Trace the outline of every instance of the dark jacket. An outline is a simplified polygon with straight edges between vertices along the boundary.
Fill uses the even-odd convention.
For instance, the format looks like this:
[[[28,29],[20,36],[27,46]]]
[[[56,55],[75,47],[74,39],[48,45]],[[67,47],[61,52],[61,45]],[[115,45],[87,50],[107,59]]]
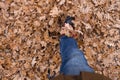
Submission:
[[[61,74],[55,77],[53,80],[111,80],[111,79],[99,74],[95,73],[85,72],[81,72],[79,76],[76,76],[64,75]]]

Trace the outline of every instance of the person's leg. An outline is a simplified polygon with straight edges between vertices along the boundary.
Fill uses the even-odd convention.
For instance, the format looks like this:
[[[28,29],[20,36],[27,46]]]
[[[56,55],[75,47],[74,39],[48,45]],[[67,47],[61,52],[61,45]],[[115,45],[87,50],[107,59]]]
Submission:
[[[62,64],[60,69],[60,73],[62,73],[66,75],[80,75],[78,74],[82,71],[90,72],[94,72],[94,70],[88,65],[87,61],[84,56],[83,52],[80,50],[79,49],[77,45],[77,44],[76,40],[70,37],[64,36],[63,35],[60,39],[60,53],[62,61]]]

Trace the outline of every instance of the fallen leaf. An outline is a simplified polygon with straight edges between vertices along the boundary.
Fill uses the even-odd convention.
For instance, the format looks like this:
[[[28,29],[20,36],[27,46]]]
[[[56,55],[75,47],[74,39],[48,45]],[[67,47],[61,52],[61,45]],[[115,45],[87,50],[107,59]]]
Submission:
[[[55,5],[50,12],[49,16],[50,15],[52,16],[55,17],[61,12]]]
[[[88,23],[82,22],[85,26],[86,31],[87,30],[92,29],[91,25]]]
[[[33,25],[36,26],[40,26],[40,22],[38,21],[34,21]]]
[[[34,57],[31,63],[32,65],[32,67],[36,64],[37,60],[36,62],[36,57]]]
[[[59,5],[63,5],[66,1],[64,0],[60,0]]]

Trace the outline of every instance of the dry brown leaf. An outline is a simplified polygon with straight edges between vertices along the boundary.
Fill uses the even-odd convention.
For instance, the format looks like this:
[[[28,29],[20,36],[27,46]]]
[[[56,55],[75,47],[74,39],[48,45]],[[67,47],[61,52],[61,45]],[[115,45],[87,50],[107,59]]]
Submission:
[[[96,6],[100,5],[105,4],[107,0],[92,0],[95,5]]]
[[[40,42],[42,46],[46,47],[47,45],[48,44],[44,41],[42,41]]]
[[[114,26],[115,28],[119,28],[120,30],[120,24],[115,24]]]
[[[0,8],[6,9],[4,8],[6,8],[6,4],[4,2],[0,2]]]
[[[40,26],[40,22],[38,21],[34,21],[33,24],[35,26]]]
[[[20,80],[20,75],[18,74],[17,73],[13,79],[14,80]]]
[[[5,61],[0,59],[0,65],[4,63]]]
[[[44,32],[44,37],[45,41],[49,41],[49,37],[48,30]]]
[[[40,16],[39,18],[40,22],[41,20],[45,20],[46,18],[46,16]]]
[[[103,13],[101,12],[97,12],[97,15],[100,20],[103,20]]]
[[[60,0],[59,5],[63,5],[66,1],[67,0]]]
[[[25,69],[27,69],[31,68],[31,64],[28,62],[27,61],[24,65]]]
[[[92,29],[91,25],[88,23],[86,23],[82,21],[82,22],[85,26],[85,29],[88,30]]]
[[[41,65],[40,67],[40,71],[43,72],[44,72],[47,67],[45,65]]]
[[[95,60],[94,59],[92,56],[92,53],[96,53],[90,48],[86,48],[85,53],[86,51],[86,57],[89,61],[89,63],[93,64]]]
[[[36,62],[36,57],[34,57],[31,63],[32,65],[32,67],[36,64],[37,60]]]
[[[49,24],[51,27],[54,22],[54,19],[52,18],[49,22]]]
[[[36,75],[35,76],[36,80],[41,80],[41,78]]]
[[[2,28],[0,28],[0,34],[2,34]]]
[[[50,12],[49,16],[50,15],[53,17],[55,17],[61,12],[55,5]]]

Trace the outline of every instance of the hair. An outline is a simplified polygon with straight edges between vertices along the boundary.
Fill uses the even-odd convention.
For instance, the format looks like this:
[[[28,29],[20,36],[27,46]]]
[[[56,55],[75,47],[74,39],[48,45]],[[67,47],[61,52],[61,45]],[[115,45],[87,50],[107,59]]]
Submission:
[[[76,19],[74,18],[76,17],[67,16],[64,23],[68,23],[69,24],[74,28],[75,28],[74,25],[75,24],[71,21]]]

